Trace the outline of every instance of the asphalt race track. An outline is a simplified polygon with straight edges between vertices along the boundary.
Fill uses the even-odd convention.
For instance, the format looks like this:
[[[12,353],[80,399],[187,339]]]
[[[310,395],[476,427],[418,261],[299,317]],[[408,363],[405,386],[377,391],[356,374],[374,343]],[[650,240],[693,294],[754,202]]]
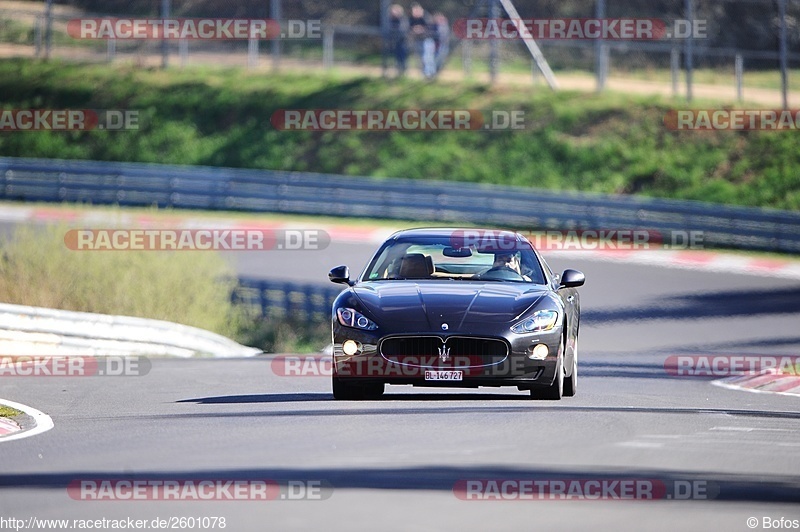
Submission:
[[[663,366],[668,356],[682,354],[800,354],[800,281],[732,274],[713,273],[595,261],[549,259],[554,271],[573,266],[584,271],[578,395],[558,402],[533,402],[512,388],[452,392],[391,386],[381,401],[333,402],[327,376],[277,376],[270,357],[236,360],[153,360],[151,372],[140,377],[3,378],[1,397],[36,407],[53,417],[55,429],[32,438],[0,444],[0,517],[63,519],[225,517],[227,530],[694,530],[745,531],[752,516],[763,530],[763,518],[800,520],[800,397],[743,392],[714,386],[708,377],[673,377]],[[194,501],[96,501],[72,499],[67,487],[76,480],[262,480],[307,482],[295,494],[322,485],[316,496],[304,500]],[[478,479],[531,480],[562,482],[648,483],[659,488],[655,500],[619,500],[609,496],[588,500],[461,500],[457,487]],[[334,243],[326,251],[242,253],[235,256],[239,272],[252,276],[324,282],[330,267],[346,263],[357,274],[372,251],[372,246]]]

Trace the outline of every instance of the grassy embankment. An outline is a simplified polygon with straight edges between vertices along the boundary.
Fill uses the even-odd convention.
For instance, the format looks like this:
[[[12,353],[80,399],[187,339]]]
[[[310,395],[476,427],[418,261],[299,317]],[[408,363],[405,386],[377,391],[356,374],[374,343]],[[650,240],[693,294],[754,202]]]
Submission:
[[[79,108],[139,110],[141,127],[138,131],[30,132],[0,135],[0,155],[153,162],[312,171],[362,175],[452,180],[626,194],[630,193],[799,210],[800,202],[800,137],[793,132],[676,132],[667,130],[662,122],[666,111],[687,105],[654,97],[634,97],[611,93],[600,95],[546,90],[494,89],[478,84],[426,83],[412,80],[392,81],[311,73],[264,74],[232,69],[149,70],[127,66],[87,65],[9,60],[0,62],[0,104],[4,108]],[[524,131],[312,132],[280,132],[270,125],[271,114],[280,108],[337,108],[370,109],[411,108],[525,110],[527,127]],[[691,107],[711,107],[714,102],[698,102]]]
[[[329,333],[328,324],[300,324],[293,320],[264,320],[231,303],[231,292],[236,283],[235,273],[218,253],[205,251],[158,252],[151,251],[103,252],[82,252],[68,249],[63,241],[67,226],[54,225],[43,228],[21,226],[11,237],[0,242],[0,302],[70,310],[134,316],[171,321],[210,330],[269,352],[302,351],[315,351],[327,344]]]

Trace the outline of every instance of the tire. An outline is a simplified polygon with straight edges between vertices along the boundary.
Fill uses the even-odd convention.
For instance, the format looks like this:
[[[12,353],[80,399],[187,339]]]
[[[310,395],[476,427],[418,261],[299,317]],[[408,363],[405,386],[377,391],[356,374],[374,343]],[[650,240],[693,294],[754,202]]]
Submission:
[[[334,375],[332,378],[332,385],[333,395],[335,400],[362,400],[370,398],[377,398],[383,395],[384,391],[384,383],[373,383],[365,386],[351,385],[343,382]]]
[[[536,388],[532,388],[530,391],[531,398],[535,400],[560,400],[564,394],[565,379],[564,360],[564,343],[563,338],[559,347],[559,354],[557,359],[556,372],[555,378],[552,384],[546,387]]]
[[[564,385],[564,396],[571,397],[576,396],[578,375],[578,339],[576,335],[574,347],[572,368],[572,372],[570,376],[566,378]]]

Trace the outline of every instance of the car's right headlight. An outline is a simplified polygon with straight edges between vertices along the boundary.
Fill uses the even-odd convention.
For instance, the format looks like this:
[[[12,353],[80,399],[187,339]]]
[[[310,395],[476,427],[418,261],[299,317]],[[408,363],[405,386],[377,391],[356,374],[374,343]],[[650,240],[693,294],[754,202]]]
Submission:
[[[354,328],[365,330],[372,330],[377,329],[377,325],[362,314],[351,308],[338,308],[336,313],[339,323],[344,326]]]
[[[519,334],[525,334],[539,332],[545,332],[554,328],[558,320],[558,312],[554,310],[539,310],[511,327],[512,331]]]

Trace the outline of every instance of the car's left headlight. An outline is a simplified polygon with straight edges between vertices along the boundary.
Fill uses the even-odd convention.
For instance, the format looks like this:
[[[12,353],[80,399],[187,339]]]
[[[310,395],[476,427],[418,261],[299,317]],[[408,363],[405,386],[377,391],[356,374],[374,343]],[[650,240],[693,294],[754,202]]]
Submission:
[[[553,310],[539,310],[511,327],[512,331],[519,334],[525,334],[539,332],[545,332],[554,328],[558,320],[558,312]]]
[[[336,312],[339,323],[344,326],[365,330],[372,330],[377,329],[377,325],[362,314],[351,308],[339,308]]]

